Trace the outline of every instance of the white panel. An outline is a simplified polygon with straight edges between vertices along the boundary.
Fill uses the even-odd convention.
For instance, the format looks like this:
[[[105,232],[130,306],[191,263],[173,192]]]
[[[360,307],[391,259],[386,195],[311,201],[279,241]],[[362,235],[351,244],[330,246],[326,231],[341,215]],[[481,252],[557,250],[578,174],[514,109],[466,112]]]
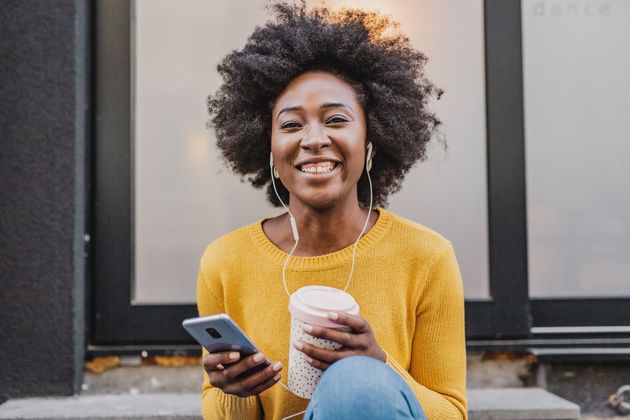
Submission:
[[[523,23],[528,234],[530,295],[536,297],[630,296],[630,99],[630,2],[623,0],[606,0],[538,1],[526,0],[522,3]]]
[[[199,260],[205,246],[215,238],[257,218],[278,213],[266,200],[264,192],[241,182],[220,163],[214,145],[214,134],[204,127],[208,117],[205,101],[208,94],[215,91],[221,80],[216,68],[219,60],[233,49],[240,48],[255,25],[265,21],[261,1],[216,2],[202,0],[176,2],[169,0],[137,0],[136,5],[135,139],[135,303],[189,303],[195,301],[197,272]]]
[[[142,304],[194,302],[198,262],[205,245],[217,237],[237,227],[279,212],[266,203],[264,193],[242,183],[217,162],[213,132],[203,128],[208,118],[204,100],[221,84],[216,69],[217,62],[232,49],[240,49],[255,26],[267,20],[262,1],[211,2],[206,0],[175,2],[171,0],[136,0],[135,49],[136,74],[135,83],[135,277],[134,302]],[[395,1],[337,1],[334,6],[359,6],[392,14],[415,45],[430,57],[429,76],[447,92],[433,107],[445,124],[442,130],[449,145],[448,156],[436,145],[431,149],[430,160],[412,171],[402,191],[392,198],[390,209],[435,229],[453,242],[462,268],[467,298],[488,297],[486,180],[482,1],[399,0]]]
[[[429,159],[411,170],[401,191],[390,199],[391,209],[406,217],[426,225],[441,233],[453,243],[462,273],[466,299],[481,299],[489,297],[488,233],[485,88],[483,1],[425,0],[417,1],[393,2],[401,5],[393,16],[400,17],[402,31],[408,35],[414,45],[429,56],[428,73],[432,80],[446,91],[443,97],[432,105],[443,123],[442,131],[448,146],[447,152],[436,142],[429,151]]]

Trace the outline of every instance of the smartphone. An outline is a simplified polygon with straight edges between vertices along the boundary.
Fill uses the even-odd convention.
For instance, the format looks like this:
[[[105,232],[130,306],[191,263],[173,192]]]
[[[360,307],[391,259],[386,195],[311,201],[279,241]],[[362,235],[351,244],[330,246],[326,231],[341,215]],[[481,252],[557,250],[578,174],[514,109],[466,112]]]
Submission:
[[[253,343],[229,316],[225,312],[204,317],[190,318],[183,321],[182,326],[198,343],[211,353],[230,351],[237,351],[241,353],[241,359],[259,352],[257,348]],[[237,377],[244,377],[260,371],[270,365],[270,361],[266,358],[262,363],[242,373]]]

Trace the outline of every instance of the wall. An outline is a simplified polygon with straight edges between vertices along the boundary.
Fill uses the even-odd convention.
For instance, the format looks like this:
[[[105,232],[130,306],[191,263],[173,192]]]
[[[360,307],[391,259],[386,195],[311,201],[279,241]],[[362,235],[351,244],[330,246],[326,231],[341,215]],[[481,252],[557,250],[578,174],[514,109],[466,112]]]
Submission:
[[[0,14],[0,142],[0,272],[2,276],[0,298],[1,341],[0,350],[0,402],[10,397],[33,395],[67,395],[76,391],[81,382],[85,342],[85,262],[84,239],[86,220],[86,167],[88,123],[88,91],[89,3],[83,0],[49,1],[28,1],[10,0],[2,2]]]

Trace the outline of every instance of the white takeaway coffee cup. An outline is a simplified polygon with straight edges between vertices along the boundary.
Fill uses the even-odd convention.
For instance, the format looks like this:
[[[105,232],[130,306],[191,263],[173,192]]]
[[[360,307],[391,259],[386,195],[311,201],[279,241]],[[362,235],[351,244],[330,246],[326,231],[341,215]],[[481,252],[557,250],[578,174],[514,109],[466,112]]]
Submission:
[[[289,311],[291,315],[288,384],[289,390],[296,395],[306,399],[310,399],[319,381],[322,371],[311,366],[304,358],[304,354],[294,347],[294,343],[299,340],[322,348],[331,350],[342,348],[341,344],[313,336],[303,331],[303,325],[308,324],[323,327],[333,328],[344,331],[350,331],[350,328],[334,322],[327,318],[328,312],[342,312],[358,316],[359,306],[351,295],[341,290],[323,286],[306,286],[298,290],[291,295],[289,302]]]

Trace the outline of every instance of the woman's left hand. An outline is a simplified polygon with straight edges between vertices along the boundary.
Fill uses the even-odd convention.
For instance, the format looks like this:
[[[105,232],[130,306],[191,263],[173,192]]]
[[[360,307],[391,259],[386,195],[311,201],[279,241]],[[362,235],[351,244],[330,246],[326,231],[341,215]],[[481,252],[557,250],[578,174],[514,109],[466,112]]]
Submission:
[[[350,327],[352,331],[348,332],[305,324],[303,328],[305,332],[313,336],[336,342],[344,346],[337,350],[326,350],[304,342],[299,340],[293,344],[298,350],[304,353],[306,361],[314,367],[325,371],[330,365],[339,360],[351,356],[356,356],[360,355],[373,357],[383,362],[386,362],[386,354],[379,345],[368,322],[360,316],[333,312],[328,314],[328,318],[333,322]]]

